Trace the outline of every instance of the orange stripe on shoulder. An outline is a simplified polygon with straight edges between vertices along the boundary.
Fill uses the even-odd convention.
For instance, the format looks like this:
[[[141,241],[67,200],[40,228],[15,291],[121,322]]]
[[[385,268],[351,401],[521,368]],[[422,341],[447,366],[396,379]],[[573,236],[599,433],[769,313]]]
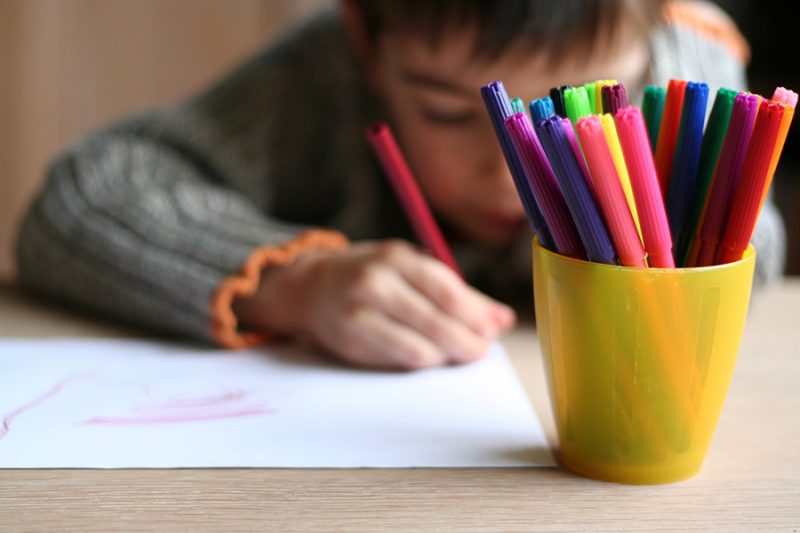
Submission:
[[[690,27],[696,31],[717,42],[724,47],[735,57],[745,64],[749,62],[751,54],[749,44],[730,17],[716,5],[704,2],[688,0],[676,0],[665,3],[664,14],[667,21],[677,25],[682,25]]]
[[[309,230],[289,241],[277,246],[266,246],[258,248],[249,256],[237,273],[223,280],[212,296],[211,301],[211,334],[215,341],[223,347],[237,349],[269,342],[273,337],[265,333],[239,331],[237,318],[232,309],[234,299],[253,295],[259,285],[262,270],[267,266],[288,264],[302,252],[316,248],[339,250],[346,248],[349,242],[342,234],[331,230]]]

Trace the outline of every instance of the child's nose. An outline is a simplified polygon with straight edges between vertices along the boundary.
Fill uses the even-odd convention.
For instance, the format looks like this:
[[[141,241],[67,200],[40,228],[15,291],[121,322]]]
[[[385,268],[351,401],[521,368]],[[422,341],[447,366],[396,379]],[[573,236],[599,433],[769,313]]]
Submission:
[[[499,146],[495,148],[494,147],[484,156],[483,165],[481,165],[481,171],[485,178],[493,182],[505,182],[512,181],[511,175],[504,156]]]
[[[496,198],[495,203],[503,207],[503,211],[511,215],[516,214],[524,215],[524,210],[518,195],[514,181],[502,152],[498,149],[496,154],[487,161],[483,169],[484,179],[490,182]]]

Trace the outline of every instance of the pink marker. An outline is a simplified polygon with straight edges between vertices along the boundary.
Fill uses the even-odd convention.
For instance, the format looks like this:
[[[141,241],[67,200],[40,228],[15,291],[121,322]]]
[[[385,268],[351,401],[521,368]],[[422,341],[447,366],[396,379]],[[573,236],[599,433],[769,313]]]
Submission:
[[[782,103],[790,107],[795,108],[797,104],[798,100],[798,94],[791,90],[787,89],[783,87],[777,87],[774,92],[772,99],[780,103]]]
[[[650,266],[658,268],[675,268],[672,252],[672,241],[664,203],[644,122],[640,109],[633,107],[628,107],[619,110],[614,117],[621,146],[628,171],[638,211],[645,249],[648,255]]]
[[[576,128],[594,184],[597,198],[604,215],[621,264],[634,267],[646,268],[645,252],[638,234],[634,220],[627,202],[615,164],[606,140],[599,116],[591,115],[577,120]]]
[[[596,193],[587,164],[575,134],[572,123],[569,118],[562,118],[561,121],[563,129],[575,155],[581,170],[586,178],[587,185],[593,196],[596,197]]]

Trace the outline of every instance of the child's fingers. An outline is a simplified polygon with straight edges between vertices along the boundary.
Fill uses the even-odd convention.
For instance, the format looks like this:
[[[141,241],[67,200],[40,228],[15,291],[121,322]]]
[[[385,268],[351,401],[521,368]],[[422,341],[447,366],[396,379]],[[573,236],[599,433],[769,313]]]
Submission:
[[[482,294],[465,283],[451,270],[439,261],[420,254],[397,254],[393,261],[403,277],[415,288],[433,302],[439,309],[456,318],[473,330],[486,338],[492,338],[513,325],[514,321],[514,313],[510,308]]]
[[[438,347],[418,333],[388,317],[379,310],[366,306],[359,306],[348,314],[347,320],[343,324],[341,333],[335,336],[338,340],[334,349],[350,362],[363,366],[390,369],[415,369],[441,365],[446,362],[446,356]]]
[[[460,321],[442,312],[436,305],[401,278],[393,274],[386,276],[370,303],[379,306],[388,316],[418,332],[443,350],[448,355],[450,362],[466,362],[475,360],[483,356],[488,348],[488,340],[475,332]]]
[[[327,267],[326,275],[320,277],[311,309],[307,314],[307,328],[317,340],[341,358],[358,365],[385,368],[417,368],[478,359],[487,352],[488,341],[513,323],[513,312],[468,286],[446,266],[406,243],[395,241],[386,243],[370,243],[354,246],[347,253],[329,258],[321,264]]]
[[[473,293],[474,293],[475,297],[484,300],[491,310],[490,312],[495,322],[498,326],[500,332],[510,329],[516,322],[516,313],[512,308],[504,304],[493,299],[470,286],[467,284],[467,289]]]

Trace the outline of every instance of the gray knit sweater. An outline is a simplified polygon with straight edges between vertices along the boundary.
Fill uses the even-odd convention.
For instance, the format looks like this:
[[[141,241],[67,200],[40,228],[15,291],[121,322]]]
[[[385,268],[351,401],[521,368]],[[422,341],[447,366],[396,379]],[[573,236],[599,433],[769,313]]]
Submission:
[[[44,188],[25,217],[18,240],[19,280],[32,289],[145,327],[234,346],[252,341],[237,334],[229,299],[252,290],[264,264],[287,261],[308,246],[341,246],[329,235],[301,233],[311,227],[334,229],[351,239],[414,238],[362,135],[367,124],[381,117],[381,109],[367,91],[337,15],[327,13],[254,58],[211,89],[186,102],[139,116],[89,136],[57,158]],[[745,87],[742,67],[723,47],[685,26],[668,26],[653,34],[651,82],[664,83],[671,77],[709,82],[713,91],[720,85],[736,89]],[[518,243],[505,249],[489,249],[460,240],[445,224],[444,229],[469,280],[483,290],[506,300],[531,302],[529,234],[521,235]],[[761,283],[781,274],[786,241],[782,222],[772,203],[766,205],[753,240],[758,250],[757,278]]]

